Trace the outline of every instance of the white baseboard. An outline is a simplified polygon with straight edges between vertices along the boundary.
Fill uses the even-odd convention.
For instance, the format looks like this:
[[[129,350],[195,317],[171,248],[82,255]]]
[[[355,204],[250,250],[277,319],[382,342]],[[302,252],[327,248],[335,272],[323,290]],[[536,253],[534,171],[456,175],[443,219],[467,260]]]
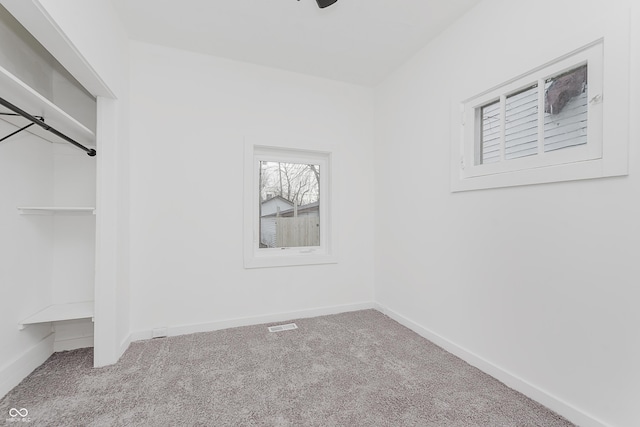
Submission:
[[[118,355],[118,359],[120,359],[124,353],[128,348],[130,345],[132,341],[132,334],[129,334],[120,344]]]
[[[83,348],[94,347],[94,323],[89,319],[77,319],[71,320],[59,321],[52,324],[55,333],[54,346],[54,352],[68,351]]]
[[[0,368],[0,398],[2,398],[32,372],[46,361],[53,353],[54,334],[51,333],[14,360]]]
[[[60,340],[55,340],[53,348],[54,352],[68,351],[82,348],[93,347],[94,345],[94,336],[89,336],[87,337],[83,337],[71,338]]]
[[[582,427],[609,427],[609,425],[549,393],[513,374],[497,366],[476,354],[464,348],[390,309],[376,303],[375,306],[377,310],[430,341],[475,367],[497,379],[513,389],[536,401],[566,418],[570,421]]]
[[[376,304],[373,302],[358,303],[309,309],[305,310],[279,313],[241,318],[230,319],[207,323],[167,327],[167,336],[174,336],[202,332],[207,332],[237,327],[255,325],[267,323],[287,321],[294,319],[315,317],[325,315],[376,308]],[[129,342],[144,340],[152,338],[152,330],[145,330],[132,333]]]

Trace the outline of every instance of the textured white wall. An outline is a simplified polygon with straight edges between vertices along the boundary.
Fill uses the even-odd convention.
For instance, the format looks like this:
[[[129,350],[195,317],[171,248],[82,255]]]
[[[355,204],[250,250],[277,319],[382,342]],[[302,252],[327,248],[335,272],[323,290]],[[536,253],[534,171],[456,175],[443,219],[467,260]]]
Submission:
[[[373,265],[373,184],[372,90],[365,88],[153,45],[133,43],[131,53],[131,245],[132,331],[148,331],[156,327],[207,324],[227,320],[372,301]],[[340,260],[339,264],[244,270],[243,265],[243,179],[244,139],[247,135],[255,143],[262,137],[313,140],[338,146],[338,163],[336,172],[340,185],[337,199]]]
[[[612,13],[629,6],[633,1],[537,1],[485,0],[386,80],[376,91],[376,143],[375,147],[376,207],[376,300],[404,318],[440,337],[459,353],[482,360],[510,378],[523,380],[531,393],[583,425],[640,426],[636,402],[640,401],[640,345],[638,337],[640,288],[638,254],[640,206],[639,154],[637,148],[638,120],[631,121],[630,172],[627,177],[488,190],[452,194],[449,190],[450,110],[456,93],[487,89],[538,66],[541,58],[568,53],[564,50],[603,31]],[[639,15],[636,4],[632,17],[632,93],[631,118],[640,115]],[[610,109],[626,114],[628,105],[606,105]],[[615,70],[622,78],[627,70]],[[414,212],[422,214],[411,221]]]

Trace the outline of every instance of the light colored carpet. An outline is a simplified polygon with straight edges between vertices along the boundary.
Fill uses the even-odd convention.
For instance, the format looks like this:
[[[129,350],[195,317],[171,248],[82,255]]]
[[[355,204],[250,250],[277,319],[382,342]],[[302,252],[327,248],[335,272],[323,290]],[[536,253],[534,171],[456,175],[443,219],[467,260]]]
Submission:
[[[375,310],[295,320],[298,329],[270,334],[265,325],[245,327],[133,343],[117,365],[93,370],[91,348],[55,354],[0,401],[0,411],[6,415],[11,408],[28,408],[31,425],[56,426],[351,426],[572,426],[568,421],[445,351]]]

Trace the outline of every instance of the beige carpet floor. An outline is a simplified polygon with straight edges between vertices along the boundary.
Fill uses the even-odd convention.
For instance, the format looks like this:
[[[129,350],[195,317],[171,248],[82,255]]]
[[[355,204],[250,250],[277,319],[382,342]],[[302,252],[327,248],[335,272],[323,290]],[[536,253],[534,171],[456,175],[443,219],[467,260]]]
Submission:
[[[237,328],[133,343],[117,365],[96,369],[92,368],[92,349],[83,349],[55,354],[0,401],[0,410],[8,420],[11,408],[27,408],[31,426],[383,426],[545,426],[572,426],[568,421],[426,340],[374,309],[294,321],[299,329],[270,333],[264,325]]]

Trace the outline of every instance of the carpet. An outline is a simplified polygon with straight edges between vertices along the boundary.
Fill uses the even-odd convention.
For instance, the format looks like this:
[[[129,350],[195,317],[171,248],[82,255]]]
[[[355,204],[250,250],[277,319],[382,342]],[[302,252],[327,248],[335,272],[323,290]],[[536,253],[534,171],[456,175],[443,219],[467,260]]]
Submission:
[[[132,343],[117,365],[92,369],[92,349],[82,349],[54,354],[0,401],[0,410],[9,425],[11,409],[27,409],[31,426],[357,426],[573,426],[570,422],[449,353],[375,310],[363,311],[295,320],[299,329],[270,333],[264,324]]]

